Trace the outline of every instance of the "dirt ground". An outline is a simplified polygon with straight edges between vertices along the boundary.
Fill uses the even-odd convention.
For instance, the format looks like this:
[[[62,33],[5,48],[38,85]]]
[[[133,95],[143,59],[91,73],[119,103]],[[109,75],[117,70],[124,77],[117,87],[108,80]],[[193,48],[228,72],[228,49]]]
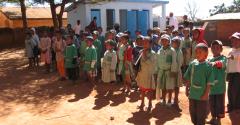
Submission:
[[[144,112],[139,112],[136,108],[139,103],[139,92],[134,92],[129,95],[123,94],[119,89],[123,86],[119,85],[113,85],[98,83],[96,87],[94,87],[82,81],[78,81],[75,85],[68,81],[60,82],[59,83],[57,73],[45,74],[42,66],[39,71],[33,70],[27,70],[27,61],[24,57],[24,53],[23,49],[12,49],[8,50],[0,51],[0,125],[126,125],[130,124],[141,125],[191,125],[188,108],[188,100],[184,93],[184,89],[181,90],[180,95],[180,106],[183,111],[179,112],[170,107],[161,106],[156,99],[153,103],[153,110],[151,114]],[[222,125],[240,125],[240,115],[235,112],[231,114],[226,114],[226,117],[222,121]],[[115,90],[114,93],[109,93],[109,89]],[[225,53],[230,49],[224,49]]]

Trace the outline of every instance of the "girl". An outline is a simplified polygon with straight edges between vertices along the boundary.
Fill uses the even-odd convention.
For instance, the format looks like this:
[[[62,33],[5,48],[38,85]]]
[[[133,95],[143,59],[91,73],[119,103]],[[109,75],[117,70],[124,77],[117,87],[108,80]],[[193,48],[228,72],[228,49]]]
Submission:
[[[113,49],[115,44],[112,40],[108,40],[107,42],[106,40],[106,48],[107,50],[104,55],[102,62],[102,80],[104,83],[115,82],[116,80],[116,76],[115,72],[117,61],[117,57],[116,53]]]
[[[43,36],[40,40],[40,47],[39,45],[41,52],[41,61],[44,62],[45,62],[46,70],[49,74],[50,70],[51,56],[51,40],[48,36],[48,35],[47,31],[44,31],[43,34]]]
[[[153,79],[153,75],[155,70],[156,54],[155,56],[154,51],[151,51],[151,45],[150,41],[151,41],[150,37],[145,37],[143,43],[144,41],[143,46],[144,50],[143,51],[141,54],[142,58],[141,56],[140,66],[140,70],[136,78],[136,80],[140,89],[141,93],[141,104],[139,107],[140,110],[143,110],[145,104],[144,103],[144,99],[146,95],[147,94],[149,101],[149,102],[148,106],[147,111],[150,112],[152,107],[152,101],[154,94],[155,87],[155,83]]]

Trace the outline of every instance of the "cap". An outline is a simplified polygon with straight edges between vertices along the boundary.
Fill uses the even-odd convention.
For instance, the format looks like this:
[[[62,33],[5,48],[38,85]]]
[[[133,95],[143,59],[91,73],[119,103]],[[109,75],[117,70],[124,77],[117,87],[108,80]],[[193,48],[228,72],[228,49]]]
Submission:
[[[115,46],[117,44],[112,40],[108,40],[107,39],[106,44],[112,45],[110,46]]]
[[[238,32],[236,32],[230,36],[229,39],[236,38],[236,39],[240,39],[240,33]]]
[[[144,38],[144,36],[143,35],[139,35],[138,34],[137,39],[139,39],[143,40]]]
[[[208,49],[208,46],[204,43],[200,43],[196,45],[195,50],[197,48],[201,48]]]
[[[157,39],[158,41],[159,36],[155,34],[152,36],[152,40],[155,42]]]
[[[165,34],[161,36],[161,40],[164,39],[168,40],[169,42],[170,40],[170,36],[166,34]]]
[[[115,34],[116,32],[116,30],[112,29],[108,31],[108,33],[112,33]]]
[[[119,38],[123,36],[125,34],[121,32],[120,32],[115,36]]]
[[[93,31],[94,36],[95,35],[99,35],[99,32],[97,31]]]
[[[91,36],[87,36],[86,39],[94,40],[93,39],[93,37]]]
[[[181,40],[182,39],[178,36],[177,36],[173,38],[172,37],[172,42],[180,42]]]
[[[211,47],[212,46],[216,44],[221,45],[219,46],[223,46],[222,42],[219,40],[215,40],[211,43]]]

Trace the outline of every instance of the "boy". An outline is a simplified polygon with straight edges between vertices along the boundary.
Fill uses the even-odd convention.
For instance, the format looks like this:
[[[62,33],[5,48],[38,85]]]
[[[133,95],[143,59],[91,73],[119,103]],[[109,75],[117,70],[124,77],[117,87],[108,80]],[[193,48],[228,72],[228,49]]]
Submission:
[[[117,82],[119,83],[123,81],[124,77],[124,52],[126,48],[122,41],[123,33],[118,33],[118,34],[117,36],[119,41],[118,42],[118,46],[117,55],[118,59],[117,72]]]
[[[104,83],[108,83],[112,82],[112,83],[116,81],[116,76],[115,71],[117,63],[117,55],[115,51],[114,52],[113,48],[115,44],[112,40],[108,40],[107,42],[106,40],[106,46],[107,50],[104,55],[102,62],[102,80]]]
[[[66,45],[65,41],[62,38],[61,32],[60,31],[56,31],[56,37],[53,47],[54,45],[54,49],[56,53],[57,68],[60,75],[60,80],[62,81],[66,79],[65,76],[66,78],[65,74],[64,59],[64,52]]]
[[[228,112],[234,111],[235,110],[239,110],[240,108],[240,83],[239,85],[240,77],[240,34],[238,31],[231,36],[230,35],[230,39],[232,44],[232,49],[229,54],[228,56],[229,56],[227,67],[228,79],[229,83],[228,88],[228,98],[229,102],[228,107]]]
[[[205,43],[200,43],[196,46],[195,50],[196,56],[196,60],[192,61],[189,66],[185,74],[184,73],[184,78],[186,81],[186,95],[189,96],[189,109],[192,122],[195,125],[203,125],[205,124],[205,120],[207,116],[208,110],[208,97],[210,90],[210,86],[214,81],[214,75],[212,72],[212,68],[206,60],[208,55],[208,47]]]
[[[226,69],[226,64],[227,60],[225,56],[221,55],[222,50],[223,50],[222,46],[223,46],[222,42],[218,40],[216,40],[212,42],[211,46],[211,50],[213,54],[213,57],[209,59],[210,66],[211,64],[213,68],[213,73],[215,76],[215,80],[213,85],[211,86],[209,99],[211,115],[212,115],[212,118],[208,123],[216,125],[220,125],[221,124],[220,121],[221,118],[224,118],[225,106],[225,99],[226,83],[226,79],[225,81],[226,75],[225,71]]]
[[[158,35],[154,34],[152,37],[152,48],[151,48],[156,54],[158,52],[161,47],[160,43],[159,45],[160,37]]]
[[[77,76],[76,72],[77,62],[77,49],[73,43],[73,36],[70,35],[66,37],[66,41],[67,45],[65,50],[64,53],[65,66],[69,80],[72,80],[73,83],[75,83]]]
[[[29,62],[29,68],[32,68],[34,66],[36,65],[33,65],[34,56],[33,49],[34,45],[35,47],[34,39],[33,41],[32,35],[29,30],[28,32],[27,30],[26,34],[25,45],[25,53],[28,58]]]
[[[187,69],[190,62],[191,62],[192,44],[192,40],[190,36],[190,29],[188,28],[184,28],[183,32],[184,36],[182,43],[181,43],[183,55],[183,60],[182,73],[185,73]]]
[[[208,45],[206,41],[204,39],[204,30],[201,28],[196,28],[198,29],[194,29],[192,32],[192,36],[193,34],[192,39],[192,47],[191,45],[192,49],[191,56],[191,60],[194,60],[195,58],[195,49],[196,45],[200,43],[204,43],[204,44]]]
[[[98,38],[99,36],[99,32],[97,31],[93,31],[93,40],[94,40],[93,44],[96,49],[97,55],[97,66],[96,64],[97,68],[98,76],[100,79],[101,71],[101,60],[102,46],[101,42]]]
[[[174,78],[175,78],[178,71],[177,67],[176,56],[176,52],[170,45],[170,36],[168,35],[162,35],[161,38],[161,43],[162,47],[159,51],[157,57],[157,70],[158,74],[157,79],[158,82],[157,87],[157,94],[158,92],[158,91],[162,90],[162,94],[163,98],[162,104],[165,105],[166,103],[166,93],[169,96],[167,106],[171,106],[172,93],[174,88]]]
[[[182,87],[182,73],[181,69],[183,62],[183,55],[181,49],[180,50],[181,38],[179,37],[174,37],[172,40],[172,46],[176,52],[176,56],[177,68],[177,75],[174,81],[175,85],[174,91],[175,95],[174,98],[174,102],[173,106],[179,111],[181,112],[182,110],[180,108],[178,102],[179,104],[179,99],[178,99],[180,87]]]
[[[96,48],[93,45],[93,37],[91,36],[87,36],[86,40],[87,44],[87,47],[85,51],[84,62],[83,70],[84,72],[87,76],[88,80],[90,80],[91,83],[94,84],[93,81],[94,83],[94,78],[95,78],[97,74],[96,70],[97,56]]]

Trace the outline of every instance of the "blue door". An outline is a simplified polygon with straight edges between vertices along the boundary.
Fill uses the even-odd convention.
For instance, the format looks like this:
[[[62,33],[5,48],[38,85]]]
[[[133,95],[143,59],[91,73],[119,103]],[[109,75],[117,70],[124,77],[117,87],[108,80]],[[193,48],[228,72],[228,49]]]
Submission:
[[[138,11],[138,23],[136,24],[138,24],[137,28],[142,31],[143,36],[144,35],[147,35],[147,31],[149,28],[149,11],[148,10],[144,10],[142,11]]]
[[[131,38],[135,38],[136,36],[135,37],[135,32],[137,28],[137,11],[133,10],[134,11],[128,11],[127,16],[127,28],[131,33]]]
[[[91,20],[95,17],[97,17],[97,20],[96,20],[98,28],[100,25],[101,27],[101,16],[100,9],[91,9]]]

